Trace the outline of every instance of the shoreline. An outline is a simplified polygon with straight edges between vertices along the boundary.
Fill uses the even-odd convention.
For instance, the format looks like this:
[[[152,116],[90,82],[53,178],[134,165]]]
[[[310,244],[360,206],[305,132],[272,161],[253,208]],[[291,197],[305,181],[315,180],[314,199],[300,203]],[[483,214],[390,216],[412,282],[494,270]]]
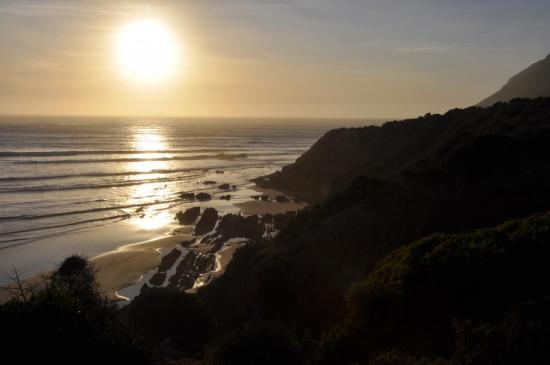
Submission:
[[[189,226],[183,226],[179,229],[174,230],[172,235],[152,240],[124,245],[114,250],[93,257],[90,261],[98,267],[97,280],[100,287],[100,291],[113,300],[129,300],[124,296],[117,293],[122,290],[140,282],[146,274],[150,273],[160,265],[162,257],[183,242],[198,239],[199,243],[188,246],[188,250],[200,253],[206,253],[211,249],[211,245],[200,243],[200,239],[204,236],[194,236],[190,233]],[[191,293],[222,275],[237,249],[247,244],[246,240],[230,239],[215,254],[215,266],[213,270],[200,274],[192,288],[185,290]],[[299,210],[305,207],[306,203],[296,202],[289,196],[289,202],[284,202],[253,200],[233,204],[244,216],[269,214],[274,215]],[[279,195],[287,195],[276,190],[254,187],[253,190],[261,194],[267,194],[273,198]]]
[[[119,290],[139,282],[143,275],[156,268],[160,264],[162,255],[162,249],[171,249],[187,239],[191,239],[192,236],[188,234],[177,234],[147,241],[137,243],[133,243],[121,246],[115,250],[106,252],[91,258],[90,261],[97,269],[96,278],[100,292],[112,300],[127,300],[127,298],[118,294]]]
[[[199,243],[189,246],[187,250],[203,253],[207,252],[211,249],[211,245],[200,243],[200,239],[204,236],[193,236],[192,231],[192,226],[181,226],[172,230],[159,237],[143,241],[124,244],[96,255],[89,258],[90,262],[97,268],[96,276],[99,292],[109,300],[121,302],[132,300],[118,293],[140,283],[147,283],[144,277],[158,268],[163,257],[183,242],[198,239]],[[275,215],[292,211],[297,211],[305,207],[306,203],[296,202],[286,194],[275,190],[255,186],[251,189],[261,195],[270,195],[271,201],[253,200],[232,204],[243,216],[260,215]],[[185,290],[189,292],[195,292],[198,288],[208,284],[213,280],[222,275],[237,249],[247,244],[245,239],[229,239],[215,254],[215,267],[210,271],[200,274],[192,288]],[[40,286],[47,281],[47,275],[52,271],[46,271],[32,276],[24,280],[26,286]],[[2,290],[0,294],[0,303],[10,300],[10,295]],[[279,195],[286,195],[290,200],[283,202],[278,202],[273,199]]]

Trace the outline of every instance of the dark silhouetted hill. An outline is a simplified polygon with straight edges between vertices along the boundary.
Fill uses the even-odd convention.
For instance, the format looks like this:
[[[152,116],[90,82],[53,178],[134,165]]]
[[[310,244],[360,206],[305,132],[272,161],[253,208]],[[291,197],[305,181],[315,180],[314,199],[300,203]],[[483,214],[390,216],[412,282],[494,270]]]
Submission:
[[[475,107],[375,127],[336,130],[328,133],[293,166],[282,173],[274,180],[282,184],[292,181],[301,187],[326,188],[333,192],[324,203],[302,211],[278,237],[269,243],[247,246],[237,252],[224,275],[198,293],[214,308],[222,326],[231,326],[244,321],[257,319],[283,322],[315,337],[343,318],[346,311],[345,295],[351,284],[365,278],[380,260],[393,250],[435,232],[459,233],[547,211],[550,205],[550,98],[499,103],[488,109]],[[366,158],[349,162],[356,167],[350,170],[339,168],[352,146],[364,148],[360,154]],[[332,161],[328,159],[330,148],[337,141]],[[528,263],[518,261],[518,270]],[[297,166],[303,167],[308,173],[302,173]],[[352,181],[345,188],[342,181]],[[319,162],[326,157],[324,166]]]
[[[381,126],[373,126],[358,128],[342,128],[329,131],[294,163],[271,175],[255,180],[259,185],[284,190],[314,201],[320,201],[332,192],[342,191],[355,177],[363,175],[373,178],[390,179],[402,174],[415,171],[433,171],[445,163],[475,163],[478,168],[481,162],[472,157],[462,160],[458,153],[475,153],[476,148],[488,148],[479,152],[491,152],[491,142],[497,148],[507,149],[505,144],[514,141],[520,142],[533,138],[547,138],[544,134],[548,132],[547,121],[543,119],[547,114],[547,99],[531,102],[519,100],[509,104],[486,108],[472,107],[464,110],[454,109],[443,115],[427,115],[423,117],[401,121],[389,122]],[[480,153],[480,158],[485,158],[484,154]]]
[[[550,55],[544,59],[537,62],[513,77],[497,92],[479,103],[478,105],[485,107],[490,106],[498,102],[507,102],[516,98],[527,98],[550,97]]]

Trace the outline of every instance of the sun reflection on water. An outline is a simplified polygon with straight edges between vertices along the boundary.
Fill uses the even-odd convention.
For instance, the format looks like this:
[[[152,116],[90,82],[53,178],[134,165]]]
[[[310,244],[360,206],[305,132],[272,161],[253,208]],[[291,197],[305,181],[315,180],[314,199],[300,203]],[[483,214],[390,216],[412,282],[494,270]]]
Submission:
[[[137,151],[157,151],[161,152],[169,149],[160,130],[155,128],[144,127],[146,128],[139,128],[134,134],[134,140],[131,146]]]
[[[170,190],[167,183],[151,182],[147,182],[140,185],[133,186],[129,194],[129,204],[144,204],[143,207],[136,210],[136,216],[131,219],[131,223],[141,229],[148,230],[153,230],[158,229],[172,222],[173,218],[171,213],[166,210],[162,210],[163,204],[146,205],[146,204],[157,203],[167,200]],[[169,149],[162,130],[158,128],[143,127],[134,131],[133,136],[132,147],[138,155],[144,161],[130,162],[129,169],[149,174],[138,175],[140,180],[151,180],[162,178],[163,174],[154,171],[167,170],[169,166],[168,161],[147,160],[151,159],[171,156],[166,153]]]

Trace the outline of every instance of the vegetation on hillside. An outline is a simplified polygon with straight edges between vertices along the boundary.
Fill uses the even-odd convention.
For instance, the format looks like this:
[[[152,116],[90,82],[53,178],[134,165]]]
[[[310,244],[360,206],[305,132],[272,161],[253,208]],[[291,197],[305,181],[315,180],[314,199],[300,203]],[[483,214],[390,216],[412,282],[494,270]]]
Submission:
[[[419,358],[428,357],[443,358],[463,364],[547,364],[550,358],[546,350],[550,344],[550,287],[547,282],[550,272],[547,262],[550,255],[550,213],[507,223],[488,229],[482,229],[469,233],[451,235],[435,234],[397,250],[379,263],[374,271],[364,280],[354,285],[348,293],[348,313],[343,324],[335,328],[324,344],[327,357],[340,364],[344,355],[352,362],[375,358],[389,349]]]
[[[446,139],[446,144],[432,143],[439,146],[429,159],[385,178],[359,175],[342,191],[338,190],[321,204],[302,211],[274,241],[263,245],[252,245],[238,252],[223,277],[200,291],[199,295],[215,309],[224,325],[248,319],[263,318],[284,321],[316,336],[342,318],[346,302],[345,296],[350,285],[365,278],[380,260],[393,250],[435,232],[456,233],[473,230],[547,211],[550,207],[550,125],[550,99],[518,100],[508,104],[498,104],[489,109],[475,108],[450,111],[444,116],[423,117],[417,120],[393,124],[394,134],[405,136],[416,129],[437,128],[441,131],[460,130],[464,135],[462,139]]]

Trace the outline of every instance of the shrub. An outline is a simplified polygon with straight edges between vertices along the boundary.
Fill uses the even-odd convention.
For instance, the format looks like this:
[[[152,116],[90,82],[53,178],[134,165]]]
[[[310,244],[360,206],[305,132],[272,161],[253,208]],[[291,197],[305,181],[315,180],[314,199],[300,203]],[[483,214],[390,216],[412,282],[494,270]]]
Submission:
[[[141,340],[132,334],[118,321],[116,307],[94,295],[96,286],[94,276],[88,261],[81,257],[72,256],[60,265],[52,276],[51,284],[46,284],[44,288],[25,301],[15,299],[0,306],[0,326],[2,333],[2,346],[5,351],[5,356],[15,358],[21,363],[88,364],[117,363],[148,364],[153,362],[152,352]]]
[[[279,324],[268,322],[253,322],[245,325],[241,328],[234,331],[227,335],[215,352],[215,362],[220,365],[260,364],[264,365],[277,364],[284,364],[289,365],[302,364],[304,361],[303,350],[301,345],[287,328]]]
[[[213,324],[210,308],[201,301],[194,295],[188,294],[178,290],[169,288],[147,288],[126,307],[123,312],[123,317],[128,325],[161,342],[169,339],[173,341],[178,348],[188,354],[196,354],[202,351],[212,332]]]

